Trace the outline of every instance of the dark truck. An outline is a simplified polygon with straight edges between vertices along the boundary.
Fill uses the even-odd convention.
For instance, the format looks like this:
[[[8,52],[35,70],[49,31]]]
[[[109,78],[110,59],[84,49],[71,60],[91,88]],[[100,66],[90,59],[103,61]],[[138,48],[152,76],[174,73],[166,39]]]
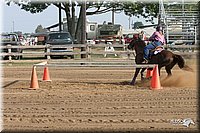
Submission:
[[[9,46],[7,45],[16,46],[20,46],[21,44],[19,40],[18,35],[14,33],[2,33],[1,36],[1,46]],[[15,47],[16,48],[11,48],[11,52],[14,53],[22,53],[22,49]],[[15,54],[14,54],[13,53],[12,58],[19,59],[23,56]],[[6,48],[2,48],[1,51],[3,53],[8,53],[8,49]],[[3,56],[3,59],[7,59],[8,58],[7,54],[6,56]]]
[[[46,45],[50,45],[50,47],[52,47],[49,52],[53,53],[57,53],[56,54],[52,54],[51,57],[55,56],[64,57],[64,54],[63,53],[68,52],[73,52],[73,47],[69,47],[65,48],[64,47],[68,45],[73,45],[73,40],[69,32],[52,32],[48,34],[46,42]],[[72,58],[74,58],[74,55],[66,55],[69,56]],[[62,54],[59,55],[59,53],[62,53]],[[47,53],[47,50],[46,51]]]

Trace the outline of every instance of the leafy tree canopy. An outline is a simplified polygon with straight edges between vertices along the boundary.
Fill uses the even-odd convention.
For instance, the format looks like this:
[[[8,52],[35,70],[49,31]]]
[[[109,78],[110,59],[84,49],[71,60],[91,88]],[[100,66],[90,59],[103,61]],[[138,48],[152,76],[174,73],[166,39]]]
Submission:
[[[114,11],[116,13],[123,12],[126,14],[124,15],[133,16],[137,16],[138,18],[142,16],[145,20],[153,23],[153,19],[158,16],[159,6],[158,2],[156,3],[145,3],[140,1],[136,2],[132,1],[120,1],[114,2],[110,0],[103,0],[101,1],[86,1],[86,15],[102,14],[110,11]],[[81,12],[82,6],[83,8],[83,3],[79,0],[78,1],[74,0],[66,0],[59,3],[59,1],[58,0],[50,1],[49,0],[41,2],[30,0],[5,0],[8,6],[12,2],[18,5],[22,9],[29,12],[34,13],[39,13],[43,11],[49,7],[47,6],[53,5],[64,10],[66,15],[67,21],[67,27],[73,38],[78,38],[78,30],[76,29],[80,29],[81,26],[83,21],[82,18],[83,12]],[[75,25],[76,18],[75,13],[76,10],[80,10],[79,13],[77,25]],[[75,8],[78,7],[80,8]]]
[[[149,21],[153,22],[153,18],[157,17],[159,9],[159,5],[157,1],[157,3],[145,3],[140,1],[136,2],[132,1],[125,1],[119,2],[121,1],[115,2],[107,0],[105,1],[101,0],[103,1],[93,1],[95,2],[90,1],[86,1],[86,15],[102,14],[113,10],[117,13],[120,12],[124,11],[125,14],[129,16],[137,16],[138,18],[141,16],[148,20]],[[22,10],[28,11],[32,13],[39,13],[45,10],[49,6],[53,4],[54,5],[57,7],[58,7],[58,1],[55,0],[55,1],[50,2],[49,0],[41,2],[36,1],[26,0],[24,1],[30,1],[25,4],[22,2],[20,3],[21,0],[5,0],[8,6],[12,2],[16,4],[21,7]],[[68,7],[72,7],[72,4],[77,7],[81,7],[81,1],[71,0],[67,0],[60,3],[62,4],[61,9],[65,11]],[[89,10],[87,9],[94,9],[93,11]]]
[[[47,29],[43,28],[42,25],[38,25],[35,31],[35,33],[43,33],[47,32]]]

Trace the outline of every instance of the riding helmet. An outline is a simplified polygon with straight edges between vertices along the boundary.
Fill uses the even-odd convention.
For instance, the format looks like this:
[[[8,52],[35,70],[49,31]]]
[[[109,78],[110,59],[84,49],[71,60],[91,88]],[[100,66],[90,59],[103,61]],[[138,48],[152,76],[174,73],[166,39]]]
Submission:
[[[162,31],[163,30],[161,26],[157,26],[156,29],[156,31]]]

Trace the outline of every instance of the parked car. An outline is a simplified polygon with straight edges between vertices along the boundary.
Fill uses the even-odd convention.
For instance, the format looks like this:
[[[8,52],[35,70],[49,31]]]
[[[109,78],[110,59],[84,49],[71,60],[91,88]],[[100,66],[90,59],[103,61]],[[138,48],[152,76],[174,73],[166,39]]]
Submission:
[[[143,31],[143,34],[137,33],[131,33],[127,34],[124,38],[125,42],[125,44],[129,44],[135,36],[137,39],[139,37],[143,40],[145,40],[145,43],[148,43],[147,39],[148,41],[148,39],[144,33]],[[141,31],[141,33],[142,33],[142,32]]]
[[[1,36],[1,45],[4,46],[10,45],[13,46],[20,46],[21,44],[19,40],[18,35],[14,33],[2,33]],[[23,50],[19,48],[11,48],[11,52],[22,53]],[[8,49],[6,48],[2,48],[1,51],[3,53],[8,53]],[[16,59],[22,58],[22,54],[21,56],[15,55],[11,56]],[[4,56],[3,59],[7,59],[8,57],[9,56]]]
[[[69,32],[52,32],[48,34],[46,42],[46,45],[49,45],[55,47],[57,46],[57,48],[51,48],[50,51],[51,53],[55,52],[59,53],[60,52],[64,53],[62,52],[71,52],[73,51],[73,47],[62,48],[58,48],[60,47],[69,45],[73,45],[73,40]],[[59,56],[61,57],[65,56],[61,54],[62,55],[57,54],[55,55],[51,55],[51,57],[55,56]],[[72,58],[74,58],[74,55],[67,55],[70,56]]]

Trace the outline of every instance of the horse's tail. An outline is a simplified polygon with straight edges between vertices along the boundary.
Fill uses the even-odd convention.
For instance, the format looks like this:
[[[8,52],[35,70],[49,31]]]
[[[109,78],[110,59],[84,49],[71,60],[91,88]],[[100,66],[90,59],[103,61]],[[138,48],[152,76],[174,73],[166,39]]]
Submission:
[[[194,72],[194,70],[187,65],[186,66],[185,61],[182,56],[175,54],[174,53],[174,57],[177,61],[179,68],[186,71]]]

